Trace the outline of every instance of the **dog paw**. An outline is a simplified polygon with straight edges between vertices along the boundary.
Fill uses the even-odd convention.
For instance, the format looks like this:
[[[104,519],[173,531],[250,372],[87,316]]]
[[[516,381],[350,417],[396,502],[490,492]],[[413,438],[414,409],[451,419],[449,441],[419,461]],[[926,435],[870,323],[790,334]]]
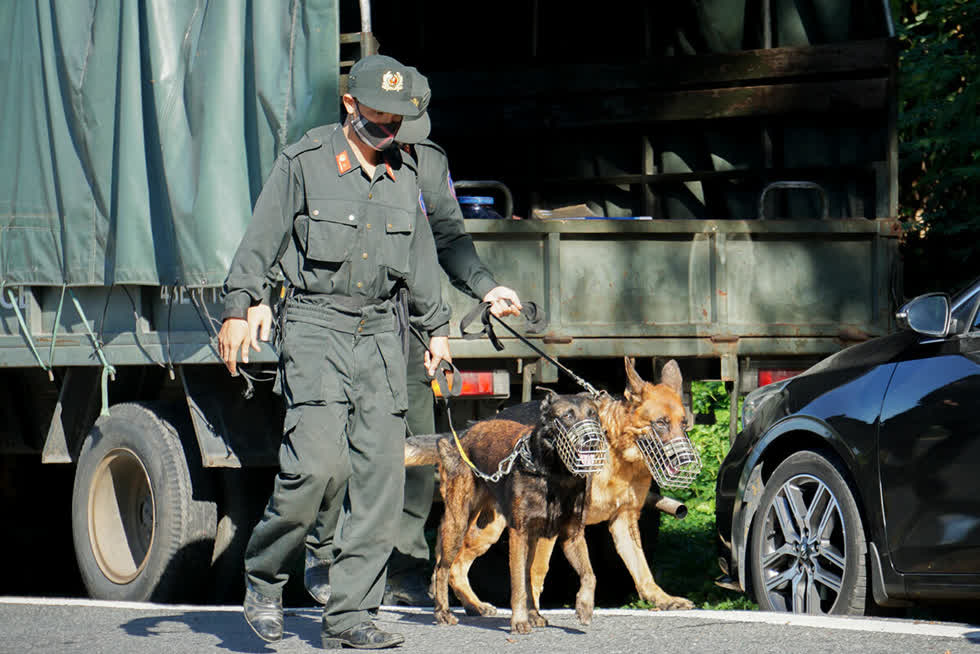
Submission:
[[[670,596],[666,594],[650,601],[655,605],[655,610],[689,610],[695,608],[694,603],[686,598],[678,596]]]
[[[475,605],[468,605],[464,607],[467,615],[472,616],[480,616],[487,617],[494,616],[498,613],[496,607],[488,603],[482,602]]]
[[[593,605],[580,605],[576,607],[576,616],[581,625],[590,625],[593,617]]]
[[[548,626],[548,622],[541,614],[536,611],[534,611],[529,614],[529,623],[534,627],[544,627]]]
[[[434,613],[435,619],[437,624],[450,625],[456,625],[459,621],[457,617],[449,610],[436,610]]]
[[[518,634],[527,634],[531,633],[532,629],[531,624],[526,620],[516,621],[512,620],[511,625],[511,633]]]
[[[665,610],[689,610],[695,608],[694,603],[686,598],[677,596],[671,596],[662,605],[658,603],[658,608]]]

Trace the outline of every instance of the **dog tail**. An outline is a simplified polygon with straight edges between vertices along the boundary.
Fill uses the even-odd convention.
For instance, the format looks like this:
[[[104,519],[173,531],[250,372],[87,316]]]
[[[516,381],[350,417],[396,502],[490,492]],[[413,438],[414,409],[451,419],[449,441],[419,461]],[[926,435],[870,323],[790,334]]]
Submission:
[[[439,463],[440,459],[437,444],[439,440],[447,436],[447,434],[439,433],[432,434],[422,434],[408,437],[405,442],[405,448],[404,453],[406,466],[411,467],[427,465],[435,465]]]

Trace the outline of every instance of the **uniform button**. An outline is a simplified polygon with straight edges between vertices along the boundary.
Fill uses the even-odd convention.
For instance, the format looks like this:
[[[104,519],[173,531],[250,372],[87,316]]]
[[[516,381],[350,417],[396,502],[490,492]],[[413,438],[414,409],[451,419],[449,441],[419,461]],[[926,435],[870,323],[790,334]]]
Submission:
[[[372,199],[373,198],[373,194],[371,193],[368,194],[368,199]]]
[[[362,288],[363,287],[363,283],[359,281],[359,282],[356,283],[356,287],[358,288]]]
[[[349,222],[350,221],[354,221],[355,220],[355,216],[352,214],[351,213],[348,217]]]
[[[368,253],[364,252],[363,254],[362,252],[362,259],[367,259],[368,257]]]
[[[366,226],[367,229],[371,229],[372,225],[370,223],[366,224]]]
[[[389,223],[387,226],[389,230],[393,228],[393,224]]]
[[[319,215],[319,211],[320,210],[316,209],[312,212],[314,216],[318,216]]]
[[[365,323],[365,320],[361,320],[359,323],[362,327]]]
[[[362,327],[358,327],[358,332],[363,332],[363,328]]]

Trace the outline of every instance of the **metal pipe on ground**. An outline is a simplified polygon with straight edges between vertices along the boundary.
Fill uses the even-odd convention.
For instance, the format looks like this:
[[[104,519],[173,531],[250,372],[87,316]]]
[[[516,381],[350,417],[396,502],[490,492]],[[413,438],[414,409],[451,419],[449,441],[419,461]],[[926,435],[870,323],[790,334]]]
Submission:
[[[674,517],[679,520],[683,520],[687,516],[688,510],[685,504],[675,499],[663,496],[652,492],[648,502],[652,503],[655,508]]]

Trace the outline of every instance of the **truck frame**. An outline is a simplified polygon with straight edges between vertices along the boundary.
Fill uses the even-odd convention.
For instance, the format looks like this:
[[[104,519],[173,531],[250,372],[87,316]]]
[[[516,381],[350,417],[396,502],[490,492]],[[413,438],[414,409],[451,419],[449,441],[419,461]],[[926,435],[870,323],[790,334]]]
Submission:
[[[760,47],[719,52],[646,56],[627,63],[558,64],[532,57],[526,66],[473,72],[459,85],[459,70],[424,67],[434,90],[433,135],[449,150],[454,171],[473,181],[457,183],[460,192],[482,188],[523,211],[525,220],[466,220],[478,251],[500,282],[539,304],[549,320],[544,332],[530,336],[538,346],[597,385],[618,393],[624,385],[623,356],[639,357],[654,375],[669,358],[679,361],[686,380],[724,380],[735,397],[758,384],[760,370],[800,370],[843,347],[887,332],[902,289],[897,213],[896,50],[887,3],[861,2],[868,38],[804,45],[774,45],[772,6],[762,1]],[[240,472],[273,473],[281,434],[282,405],[271,389],[277,355],[270,345],[253,356],[242,377],[231,379],[216,353],[221,274],[197,281],[176,274],[155,281],[44,279],[10,271],[6,260],[17,260],[30,213],[13,201],[0,229],[0,380],[7,398],[0,430],[0,458],[8,468],[22,455],[76,468],[71,514],[74,546],[85,588],[93,597],[134,600],[200,599],[222,587],[238,592],[244,546],[260,494]],[[331,98],[312,101],[298,89],[294,102],[309,111],[275,133],[275,150],[299,134],[301,124],[335,118],[346,67],[379,47],[368,15],[345,33],[337,1],[297,0],[267,16],[283,22],[283,34],[305,34],[306,56],[334,51],[328,74],[311,65],[306,83],[312,88],[326,79]],[[499,332],[505,348],[497,352],[487,340],[463,340],[457,323],[476,301],[445,281],[444,292],[453,309],[451,350],[460,369],[505,372],[509,384],[491,403],[472,403],[471,418],[484,415],[503,402],[531,399],[534,384],[561,384],[558,369],[514,337]],[[717,127],[753,141],[750,163],[701,167],[656,144],[663,134],[695,135]],[[801,131],[835,129],[838,149],[866,147],[859,157],[837,156],[815,164],[788,156]],[[382,26],[377,33],[404,61],[415,63],[410,37]],[[534,213],[586,202],[591,209],[566,219],[532,220]],[[249,161],[252,195],[271,165],[274,150]],[[475,122],[497,149],[472,153],[467,129]],[[206,17],[195,16],[199,50],[209,46]],[[568,151],[585,151],[577,171],[567,171]],[[167,46],[186,53],[189,30]],[[245,44],[245,51],[261,46],[257,30]],[[50,29],[38,2],[39,30]],[[245,216],[227,230],[240,237]],[[291,58],[285,70],[300,72]]]

